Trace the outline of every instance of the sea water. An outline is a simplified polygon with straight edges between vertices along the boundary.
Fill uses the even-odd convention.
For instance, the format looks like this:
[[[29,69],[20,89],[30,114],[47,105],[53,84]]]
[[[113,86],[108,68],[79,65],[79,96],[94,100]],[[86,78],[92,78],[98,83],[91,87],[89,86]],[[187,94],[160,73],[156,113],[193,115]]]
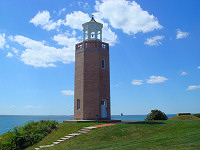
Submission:
[[[64,121],[62,120],[66,120],[73,119],[73,115],[0,115],[0,135],[8,131],[16,126],[22,126],[29,121],[34,120],[32,121],[47,120],[55,120],[59,122],[60,123]],[[111,119],[115,120],[130,121],[144,121],[147,116],[148,115],[126,115],[122,116],[118,115],[113,115],[112,114]],[[168,118],[170,118],[177,115],[173,114],[167,114]]]

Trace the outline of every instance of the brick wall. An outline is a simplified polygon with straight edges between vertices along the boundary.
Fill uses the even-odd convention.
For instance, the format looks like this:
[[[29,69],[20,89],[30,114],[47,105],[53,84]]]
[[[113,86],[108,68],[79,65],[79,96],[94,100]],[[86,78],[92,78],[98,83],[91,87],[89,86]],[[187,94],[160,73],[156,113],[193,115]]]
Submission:
[[[96,119],[96,114],[100,119],[101,117],[101,100],[106,98],[107,102],[107,114],[108,114],[107,118],[110,118],[110,85],[109,62],[109,45],[106,43],[101,42],[97,41],[87,41],[87,47],[84,45],[85,40],[80,47],[80,43],[76,45],[75,64],[75,84],[74,107],[74,118],[77,119]],[[101,63],[103,58],[105,61],[105,69],[102,69]],[[77,99],[80,99],[80,110],[77,110]],[[92,43],[92,45],[89,44]]]

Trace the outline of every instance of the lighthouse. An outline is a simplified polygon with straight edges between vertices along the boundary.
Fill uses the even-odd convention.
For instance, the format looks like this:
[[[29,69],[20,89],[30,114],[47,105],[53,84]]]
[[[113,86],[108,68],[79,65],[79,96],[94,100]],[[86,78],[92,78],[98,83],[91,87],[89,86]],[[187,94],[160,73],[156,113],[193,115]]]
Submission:
[[[90,21],[82,24],[83,30],[83,41],[75,45],[75,75],[74,98],[74,120],[110,120],[110,77],[109,54],[109,44],[105,42],[102,42],[102,31],[103,25],[95,20],[93,15]]]

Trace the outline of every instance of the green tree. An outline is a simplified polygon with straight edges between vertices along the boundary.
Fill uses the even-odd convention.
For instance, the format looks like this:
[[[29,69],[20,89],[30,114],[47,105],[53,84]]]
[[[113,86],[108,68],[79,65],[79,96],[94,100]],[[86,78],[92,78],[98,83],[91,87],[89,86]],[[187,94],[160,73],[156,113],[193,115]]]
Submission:
[[[165,113],[159,110],[155,109],[156,110],[151,110],[151,113],[148,114],[145,120],[147,121],[150,120],[167,120],[168,118]]]

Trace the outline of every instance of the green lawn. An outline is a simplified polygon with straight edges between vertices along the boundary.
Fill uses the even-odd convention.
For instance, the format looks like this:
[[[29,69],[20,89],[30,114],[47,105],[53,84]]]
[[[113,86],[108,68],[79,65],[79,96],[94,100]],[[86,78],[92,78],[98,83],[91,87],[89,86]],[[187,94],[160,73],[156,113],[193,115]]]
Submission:
[[[48,145],[53,143],[51,142],[54,142],[59,139],[65,136],[66,136],[71,133],[75,133],[84,127],[92,126],[94,125],[101,124],[103,123],[76,123],[78,124],[74,123],[61,123],[58,125],[58,129],[52,131],[52,133],[43,138],[40,142],[34,145],[27,148],[27,150],[32,150],[37,147],[43,145]]]
[[[106,149],[121,150],[144,149],[193,149],[195,150],[200,149],[200,119],[196,120],[173,120],[163,121],[143,122],[139,122],[128,124],[121,124],[100,128],[94,129],[88,133],[77,136],[70,139],[53,147],[49,148],[45,148],[43,149],[56,150],[61,150],[82,149],[87,150]],[[88,125],[84,124],[60,124],[58,130],[53,132],[42,140],[38,145],[48,144],[69,133],[73,133],[77,131],[81,128]]]

